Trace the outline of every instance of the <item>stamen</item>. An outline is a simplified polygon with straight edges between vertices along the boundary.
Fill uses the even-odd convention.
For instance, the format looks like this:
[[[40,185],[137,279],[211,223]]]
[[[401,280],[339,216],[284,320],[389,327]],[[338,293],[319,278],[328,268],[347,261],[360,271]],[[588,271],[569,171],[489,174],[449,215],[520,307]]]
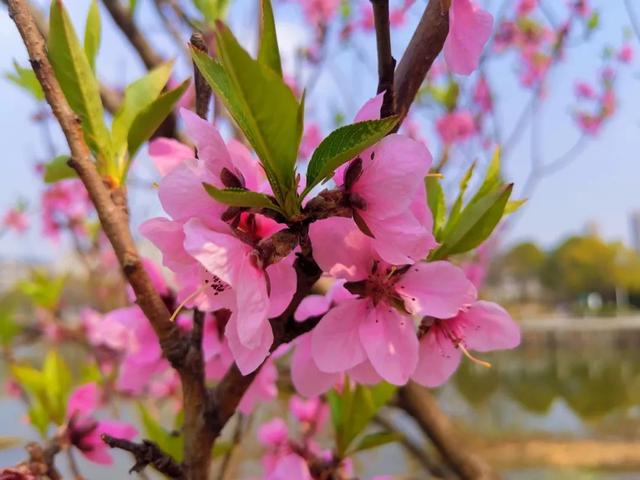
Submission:
[[[178,306],[170,317],[170,321],[173,322],[179,314],[184,308],[187,303],[193,299],[198,295],[204,291],[209,285],[207,282],[186,297]]]
[[[466,349],[462,343],[463,342],[461,342],[457,345],[467,358],[469,358],[472,362],[477,364],[486,368],[490,368],[493,366],[488,362],[484,361],[474,356]]]

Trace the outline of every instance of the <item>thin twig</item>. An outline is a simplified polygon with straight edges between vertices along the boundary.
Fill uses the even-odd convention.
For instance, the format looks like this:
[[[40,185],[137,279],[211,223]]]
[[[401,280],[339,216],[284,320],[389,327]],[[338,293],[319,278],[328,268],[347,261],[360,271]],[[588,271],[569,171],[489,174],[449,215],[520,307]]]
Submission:
[[[376,38],[378,65],[378,81],[377,94],[384,92],[383,102],[380,113],[382,118],[393,115],[395,111],[395,106],[393,86],[396,61],[392,56],[389,17],[389,0],[371,0],[373,10]]]
[[[177,463],[171,457],[165,453],[153,442],[144,439],[142,443],[132,442],[128,440],[116,438],[106,434],[102,434],[100,438],[111,448],[116,448],[130,452],[134,457],[136,462],[129,471],[129,473],[142,471],[149,465],[153,466],[157,471],[172,479],[185,479],[183,468]]]

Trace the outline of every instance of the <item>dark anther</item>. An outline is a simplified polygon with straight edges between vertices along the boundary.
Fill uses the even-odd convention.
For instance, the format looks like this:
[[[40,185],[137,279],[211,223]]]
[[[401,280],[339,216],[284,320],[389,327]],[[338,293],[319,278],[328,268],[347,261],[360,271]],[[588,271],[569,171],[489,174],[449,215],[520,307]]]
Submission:
[[[346,191],[349,191],[362,174],[362,158],[358,157],[350,163],[346,170],[345,170],[343,179],[344,181],[344,187]]]
[[[235,174],[225,167],[222,170],[220,174],[220,178],[224,186],[228,188],[244,188],[244,182],[242,178],[240,178]]]

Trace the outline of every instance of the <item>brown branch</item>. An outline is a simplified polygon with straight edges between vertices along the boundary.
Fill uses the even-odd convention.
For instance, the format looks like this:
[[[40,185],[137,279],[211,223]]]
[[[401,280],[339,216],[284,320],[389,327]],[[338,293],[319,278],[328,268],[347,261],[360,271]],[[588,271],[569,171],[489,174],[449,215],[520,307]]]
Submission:
[[[440,410],[434,397],[423,387],[412,382],[400,388],[398,394],[399,406],[405,410],[417,423],[438,449],[444,460],[462,480],[493,480],[499,477],[492,470],[490,466],[479,457],[469,451],[467,446],[459,439],[446,415]]]
[[[410,438],[389,419],[379,413],[374,418],[374,422],[378,424],[387,430],[397,435],[398,441],[403,448],[409,452],[432,477],[439,479],[451,479],[452,477],[442,466],[437,464],[426,452],[424,447],[416,443]]]
[[[212,93],[212,90],[208,83],[204,78],[197,67],[194,62],[193,66],[194,72],[194,79],[196,95],[196,113],[202,118],[206,120]],[[204,39],[201,33],[194,33],[191,37],[190,42],[192,46],[204,53],[208,53],[208,49]]]
[[[394,90],[394,73],[396,62],[392,55],[391,46],[389,15],[389,0],[371,0],[373,11],[376,35],[377,54],[378,62],[378,81],[377,94],[384,92],[383,102],[380,113],[382,118],[393,115],[395,111]]]
[[[397,67],[394,85],[394,93],[396,105],[396,112],[399,116],[399,125],[406,116],[415,97],[431,66],[442,49],[449,30],[448,0],[430,0],[404,54]]]
[[[153,442],[144,439],[142,443],[137,443],[122,439],[116,438],[106,434],[102,434],[101,439],[111,448],[116,448],[130,452],[134,457],[136,462],[129,471],[129,473],[135,472],[137,473],[141,472],[149,465],[153,466],[156,470],[171,479],[186,479],[185,475],[181,466],[174,461],[170,456],[165,453]]]
[[[47,55],[44,40],[37,28],[25,0],[8,0],[10,15],[18,28],[29,53],[31,65],[43,89],[46,98],[63,131],[71,152],[70,166],[75,169],[86,188],[95,207],[103,229],[112,246],[127,279],[136,294],[136,301],[150,322],[158,338],[164,354],[181,376],[185,416],[184,425],[184,459],[186,478],[191,479],[206,478],[210,463],[210,452],[214,436],[209,433],[203,414],[206,403],[206,391],[202,374],[203,369],[193,368],[202,361],[200,352],[181,333],[177,325],[170,321],[170,314],[161,297],[154,289],[150,279],[142,264],[129,228],[126,207],[126,195],[122,189],[110,190],[100,175],[91,159],[91,154],[85,142],[79,120],[69,106],[57,81]]]
[[[136,51],[148,70],[150,70],[160,65],[165,60],[153,49],[137,26],[129,10],[122,5],[119,0],[103,0],[103,3],[116,24],[129,41]]]

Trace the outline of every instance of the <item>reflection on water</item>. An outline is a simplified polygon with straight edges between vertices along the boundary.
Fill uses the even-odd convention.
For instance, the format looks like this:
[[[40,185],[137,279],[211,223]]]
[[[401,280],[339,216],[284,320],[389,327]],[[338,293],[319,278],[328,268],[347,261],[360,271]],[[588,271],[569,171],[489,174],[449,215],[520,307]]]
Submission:
[[[588,333],[527,333],[519,350],[482,355],[494,365],[488,370],[465,360],[451,382],[437,392],[442,408],[460,423],[468,441],[481,445],[484,440],[491,447],[480,452],[486,456],[496,449],[516,446],[515,462],[499,466],[508,480],[580,479],[623,480],[640,478],[640,331]],[[637,459],[637,463],[610,466],[596,470],[577,470],[573,467],[528,460],[523,449],[533,440],[545,442],[567,438],[580,441],[594,440],[596,450],[601,439],[623,441]],[[411,463],[397,446],[389,446],[360,456],[354,460],[363,473],[395,473],[412,471]],[[22,405],[5,397],[0,400],[0,436],[20,436],[32,439],[38,438],[28,426],[19,420],[24,414]],[[110,472],[92,468],[83,461],[83,466],[93,480],[112,478],[115,471],[123,477],[130,463],[128,456],[116,453],[116,464]],[[0,450],[0,465],[13,464],[24,458],[23,449]],[[250,464],[253,475],[260,469],[254,462],[260,448],[250,447],[253,462],[243,462],[247,469]]]

